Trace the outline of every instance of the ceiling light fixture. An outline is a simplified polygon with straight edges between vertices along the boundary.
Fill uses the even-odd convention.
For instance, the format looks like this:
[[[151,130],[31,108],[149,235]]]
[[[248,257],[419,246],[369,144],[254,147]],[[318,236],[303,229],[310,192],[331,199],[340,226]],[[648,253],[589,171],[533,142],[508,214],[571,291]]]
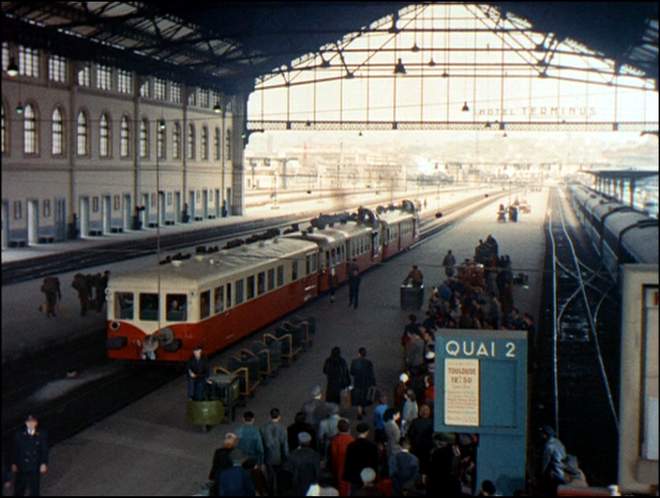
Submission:
[[[19,71],[18,72],[18,67],[15,62],[15,58],[10,58],[10,60],[9,64],[7,68],[7,72],[8,76],[12,77],[12,78],[17,76]]]
[[[406,74],[406,70],[401,58],[399,58],[398,61],[395,66],[394,70],[394,74]]]

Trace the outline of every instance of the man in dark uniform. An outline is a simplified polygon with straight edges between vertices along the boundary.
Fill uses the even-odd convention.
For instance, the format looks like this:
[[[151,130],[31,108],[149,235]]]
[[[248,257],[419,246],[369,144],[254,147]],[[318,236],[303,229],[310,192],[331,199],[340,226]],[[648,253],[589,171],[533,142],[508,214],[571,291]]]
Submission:
[[[12,472],[16,477],[14,492],[14,496],[24,496],[27,489],[30,496],[40,496],[40,475],[48,472],[48,447],[46,433],[37,429],[38,421],[34,415],[27,415],[25,422],[26,427],[17,433],[15,437],[11,465]]]
[[[202,346],[196,346],[193,350],[193,357],[187,362],[188,392],[188,398],[197,401],[202,400],[205,383],[210,381],[208,380],[209,374],[209,365],[208,360],[202,357]]]

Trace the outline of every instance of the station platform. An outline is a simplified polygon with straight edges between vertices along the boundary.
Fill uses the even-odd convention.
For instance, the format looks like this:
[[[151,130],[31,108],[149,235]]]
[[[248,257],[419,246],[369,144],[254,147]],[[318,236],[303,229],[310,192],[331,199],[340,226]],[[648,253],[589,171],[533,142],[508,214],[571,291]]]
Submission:
[[[60,281],[62,295],[57,318],[48,318],[38,308],[45,301],[44,295],[40,290],[42,283],[41,279],[2,286],[3,311],[2,316],[2,363],[19,359],[23,354],[45,349],[103,330],[106,323],[105,306],[100,314],[94,310],[88,311],[86,316],[80,316],[80,304],[75,290],[71,286],[74,276],[78,271],[72,271],[57,275]],[[426,208],[422,210],[421,215],[431,214],[445,206],[458,202],[481,192],[493,192],[493,187],[483,186],[469,189],[463,187],[423,192],[427,199]],[[91,267],[80,270],[82,274],[96,274],[109,270],[111,274],[119,272],[129,272],[143,267],[156,261],[156,255],[131,259],[109,265]],[[321,209],[317,204],[310,203],[307,207],[310,217],[318,214]],[[218,225],[224,223],[237,223],[239,217],[211,220]],[[78,244],[93,244],[101,242],[86,240],[67,243],[62,245],[74,247]],[[183,236],[186,229],[192,230],[203,223],[191,226],[187,225],[181,226]],[[240,217],[241,220],[257,219],[260,214],[252,214],[248,217]],[[136,236],[154,236],[153,229],[147,233],[137,233]],[[382,199],[372,199],[369,204],[387,202]],[[171,253],[187,250],[179,248],[177,251],[163,252],[162,258]],[[193,245],[188,251],[195,249]]]
[[[317,329],[313,348],[258,389],[255,396],[247,401],[246,409],[256,413],[256,425],[265,424],[270,408],[279,407],[285,425],[290,425],[316,383],[325,387],[326,381],[320,367],[333,346],[339,346],[346,361],[356,357],[358,347],[365,346],[374,365],[378,387],[389,393],[395,384],[401,368],[400,337],[409,312],[399,308],[399,285],[413,264],[417,264],[425,275],[427,299],[433,285],[444,277],[441,261],[448,249],[452,249],[458,262],[473,256],[476,243],[491,233],[497,240],[501,253],[510,255],[515,273],[523,271],[529,275],[529,287],[514,289],[514,304],[536,317],[540,303],[545,240],[543,225],[547,203],[547,191],[527,194],[532,212],[519,218],[519,223],[496,223],[496,201],[390,261],[363,274],[360,290],[360,307],[356,310],[348,309],[348,290],[346,286],[337,290],[335,303],[331,304],[327,296],[322,296],[301,309],[299,313],[317,317]],[[42,494],[47,496],[68,495],[194,495],[206,481],[214,450],[221,445],[224,432],[237,428],[239,422],[218,426],[206,434],[186,422],[186,382],[182,377],[51,449],[49,473],[42,481]],[[240,343],[210,359],[213,365],[221,362],[241,347]],[[356,422],[353,412],[344,412],[351,418],[353,429]]]
[[[476,190],[492,188],[487,185],[461,186],[447,186],[406,191],[369,192],[359,191],[355,193],[342,192],[336,197],[312,194],[301,200],[299,193],[288,195],[284,192],[279,193],[276,202],[270,201],[268,203],[258,202],[256,206],[246,205],[247,215],[225,217],[164,226],[160,227],[161,235],[182,234],[190,233],[199,230],[230,225],[238,225],[253,221],[299,213],[302,217],[308,214],[312,216],[324,211],[339,211],[363,204],[368,205],[389,204],[393,199],[396,203],[400,199],[408,198],[426,201],[425,209],[432,209],[430,202],[436,194],[450,194],[467,190]],[[147,227],[140,230],[131,230],[121,233],[116,233],[48,244],[39,244],[18,248],[2,248],[2,264],[26,260],[84,249],[97,248],[108,248],[109,244],[155,237],[157,229]]]

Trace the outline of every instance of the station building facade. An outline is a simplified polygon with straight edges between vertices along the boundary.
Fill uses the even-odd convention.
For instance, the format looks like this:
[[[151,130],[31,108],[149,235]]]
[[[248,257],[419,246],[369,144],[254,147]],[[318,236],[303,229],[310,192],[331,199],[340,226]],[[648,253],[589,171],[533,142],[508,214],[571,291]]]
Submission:
[[[243,214],[244,203],[242,165],[245,97],[224,95],[209,89],[199,88],[85,61],[75,61],[28,47],[2,42],[2,248],[88,237],[144,228]],[[6,71],[14,60],[20,73],[13,78]]]

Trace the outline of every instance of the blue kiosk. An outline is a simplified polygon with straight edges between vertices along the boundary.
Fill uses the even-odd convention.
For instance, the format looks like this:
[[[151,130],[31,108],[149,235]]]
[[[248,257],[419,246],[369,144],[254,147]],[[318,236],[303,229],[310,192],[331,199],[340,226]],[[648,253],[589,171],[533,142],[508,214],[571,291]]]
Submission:
[[[527,331],[510,330],[440,329],[436,334],[435,404],[434,429],[439,432],[480,434],[477,452],[476,487],[485,480],[491,480],[502,495],[512,495],[515,490],[524,488],[526,471],[527,393]]]

